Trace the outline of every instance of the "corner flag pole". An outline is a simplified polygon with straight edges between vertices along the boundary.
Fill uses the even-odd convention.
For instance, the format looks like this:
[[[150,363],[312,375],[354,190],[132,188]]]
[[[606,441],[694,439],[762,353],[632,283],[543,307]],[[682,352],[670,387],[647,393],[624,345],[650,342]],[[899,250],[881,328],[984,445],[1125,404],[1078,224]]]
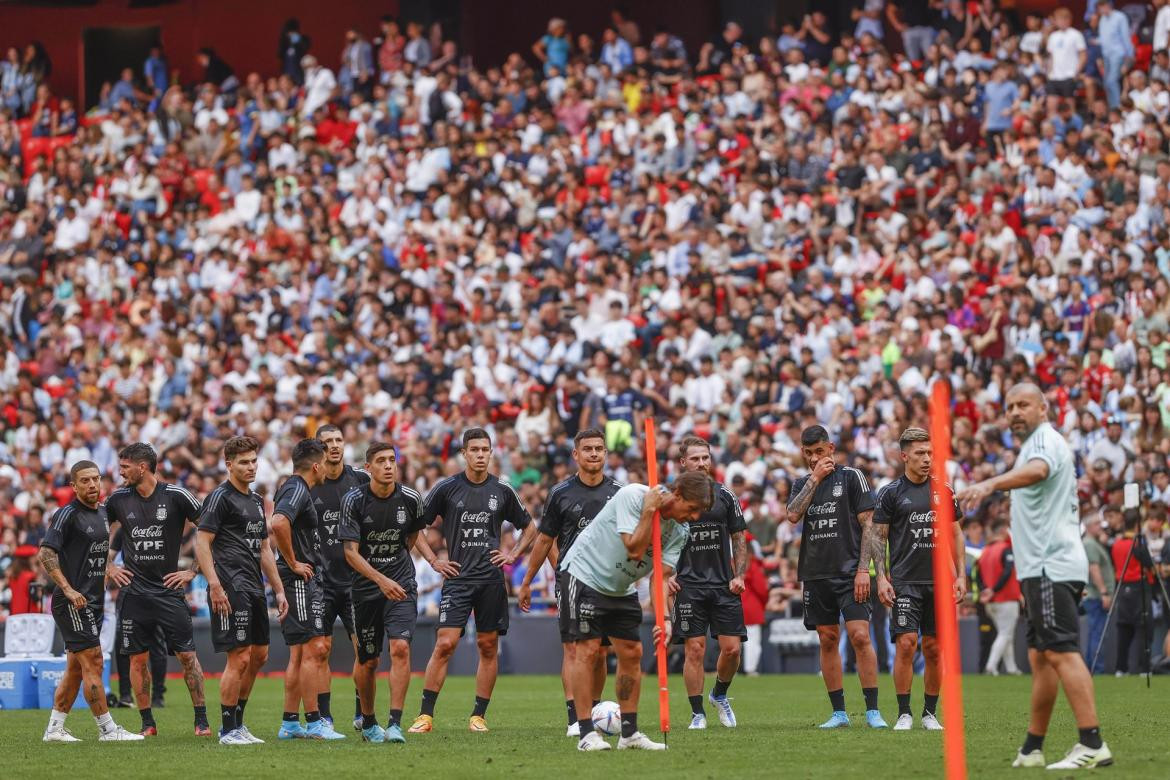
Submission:
[[[935,488],[931,491],[933,507],[935,511],[933,565],[937,636],[941,654],[942,702],[945,722],[944,743],[945,777],[949,780],[967,780],[962,694],[961,662],[958,635],[957,610],[952,598],[954,575],[951,570],[954,557],[953,523],[955,522],[953,492],[946,479],[946,467],[951,455],[951,416],[948,386],[942,381],[936,381],[929,404],[930,430],[932,449],[932,477]],[[958,576],[966,576],[963,570]]]
[[[661,633],[664,629],[665,616],[664,609],[664,593],[661,528],[660,515],[656,512],[653,518],[652,533],[652,557],[653,563],[652,584],[654,599],[655,623]],[[667,680],[667,655],[665,643],[657,643],[656,648],[656,657],[658,678],[660,729],[664,735],[670,732],[669,703],[669,694]],[[645,421],[645,452],[648,484],[653,489],[658,483],[657,457],[654,420],[648,416]]]

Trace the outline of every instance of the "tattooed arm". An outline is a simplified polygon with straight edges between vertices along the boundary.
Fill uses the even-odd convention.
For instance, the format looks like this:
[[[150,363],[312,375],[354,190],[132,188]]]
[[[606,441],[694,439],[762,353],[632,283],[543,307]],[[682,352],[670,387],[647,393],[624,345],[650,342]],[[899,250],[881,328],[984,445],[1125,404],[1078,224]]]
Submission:
[[[871,522],[871,542],[872,548],[870,554],[874,563],[876,574],[879,579],[887,577],[886,564],[886,549],[889,530],[889,524]]]
[[[749,562],[745,532],[740,531],[732,534],[731,539],[733,554],[733,577],[729,584],[729,588],[732,593],[738,595],[745,590],[745,577]]]
[[[859,603],[865,603],[869,601],[870,589],[869,562],[873,554],[874,545],[872,539],[874,531],[874,525],[872,521],[873,510],[862,511],[857,516],[857,520],[862,529],[857,572],[855,576],[854,587],[854,599]]]
[[[59,554],[51,548],[42,546],[38,554],[38,559],[42,567],[55,584],[60,588],[65,598],[76,608],[86,607],[87,602],[86,598],[72,587],[66,578],[60,567]]]
[[[796,494],[791,497],[787,505],[788,521],[793,524],[800,522],[811,503],[817,487],[819,483],[811,476]]]

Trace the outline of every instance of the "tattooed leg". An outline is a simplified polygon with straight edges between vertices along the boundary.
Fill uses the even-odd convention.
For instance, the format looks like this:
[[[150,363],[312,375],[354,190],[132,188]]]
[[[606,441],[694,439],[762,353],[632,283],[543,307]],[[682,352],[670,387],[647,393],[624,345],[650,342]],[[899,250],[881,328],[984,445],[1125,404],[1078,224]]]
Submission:
[[[140,711],[151,707],[151,685],[152,681],[149,660],[149,652],[142,652],[131,657],[130,664],[130,672],[131,684],[137,707]]]
[[[205,706],[204,681],[203,671],[196,654],[192,652],[181,652],[177,654],[179,661],[183,668],[184,681],[189,691],[193,706]]]

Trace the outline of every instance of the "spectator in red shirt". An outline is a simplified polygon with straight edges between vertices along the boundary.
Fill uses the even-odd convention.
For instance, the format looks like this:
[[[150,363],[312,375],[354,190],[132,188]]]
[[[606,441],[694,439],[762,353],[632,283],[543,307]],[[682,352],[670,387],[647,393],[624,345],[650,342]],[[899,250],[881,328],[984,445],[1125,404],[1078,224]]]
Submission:
[[[747,640],[744,653],[744,672],[749,676],[757,675],[763,645],[762,630],[765,619],[765,608],[768,598],[768,585],[764,570],[763,560],[759,552],[759,547],[750,531],[745,537],[752,552],[745,578],[745,589],[741,596],[747,633]]]

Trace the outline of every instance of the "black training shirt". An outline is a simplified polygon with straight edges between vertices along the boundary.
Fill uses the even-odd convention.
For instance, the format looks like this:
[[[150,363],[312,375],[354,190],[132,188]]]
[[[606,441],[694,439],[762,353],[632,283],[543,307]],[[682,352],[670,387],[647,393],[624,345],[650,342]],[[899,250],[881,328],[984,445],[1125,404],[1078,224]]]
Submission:
[[[931,501],[933,479],[916,484],[904,475],[878,490],[873,522],[889,525],[888,537],[890,556],[890,573],[893,584],[933,584],[934,512]],[[954,517],[961,517],[956,504]]]
[[[813,580],[855,576],[858,567],[861,529],[856,516],[874,508],[874,497],[863,474],[853,467],[838,467],[819,484],[803,519],[802,538],[799,554],[798,576],[802,583]],[[797,479],[792,486],[791,495],[798,494],[810,477],[806,475]]]
[[[54,550],[58,555],[61,570],[66,580],[73,589],[84,595],[91,607],[102,609],[104,602],[104,581],[109,545],[109,530],[105,505],[91,508],[76,499],[55,512],[40,546]],[[64,598],[59,587],[54,585],[53,598]]]
[[[609,477],[604,477],[598,485],[590,487],[580,480],[579,475],[573,475],[551,488],[547,496],[539,529],[542,533],[557,540],[559,557],[563,558],[578,536],[623,485]]]
[[[689,524],[689,539],[680,556],[677,569],[677,577],[680,583],[694,587],[725,588],[734,576],[734,565],[731,535],[746,531],[746,524],[739,501],[734,494],[723,485],[718,483],[713,508],[702,513],[696,521]]]
[[[370,478],[367,472],[346,465],[336,480],[326,479],[310,491],[318,518],[318,526],[323,568],[323,581],[326,587],[346,591],[350,586],[353,573],[345,561],[343,547],[339,535],[343,497],[355,487],[369,484]]]
[[[151,496],[144,497],[133,487],[122,487],[112,493],[106,503],[109,522],[121,525],[115,543],[120,546],[124,566],[133,576],[125,591],[137,595],[183,597],[182,590],[166,587],[163,583],[164,577],[178,570],[178,559],[187,522],[197,523],[200,512],[200,503],[190,492],[180,486],[158,482]]]
[[[262,499],[255,492],[241,493],[228,480],[211,491],[204,503],[198,526],[199,530],[216,534],[211,549],[217,576],[225,590],[262,596],[264,592],[260,563],[261,551],[268,537]]]
[[[415,569],[409,546],[410,537],[423,528],[422,515],[423,502],[419,493],[399,483],[388,497],[382,499],[374,494],[370,484],[353,488],[344,498],[340,534],[342,542],[357,542],[360,554],[377,571],[392,580],[409,593],[415,592]],[[352,597],[355,602],[384,598],[378,586],[368,578],[352,571]]]
[[[281,514],[289,520],[293,553],[297,561],[310,564],[316,572],[321,569],[321,557],[318,526],[318,517],[308,485],[301,476],[295,474],[286,480],[276,492],[273,514]],[[297,578],[281,555],[277,548],[277,565],[282,578]]]
[[[455,579],[461,582],[476,583],[503,581],[503,570],[491,563],[490,552],[499,549],[502,524],[506,520],[519,529],[526,528],[531,521],[527,511],[512,488],[494,475],[489,474],[483,483],[474,484],[462,472],[438,483],[427,497],[422,518],[425,527],[431,525],[437,517],[442,517],[442,532],[446,541],[449,559],[460,565],[460,572]]]

